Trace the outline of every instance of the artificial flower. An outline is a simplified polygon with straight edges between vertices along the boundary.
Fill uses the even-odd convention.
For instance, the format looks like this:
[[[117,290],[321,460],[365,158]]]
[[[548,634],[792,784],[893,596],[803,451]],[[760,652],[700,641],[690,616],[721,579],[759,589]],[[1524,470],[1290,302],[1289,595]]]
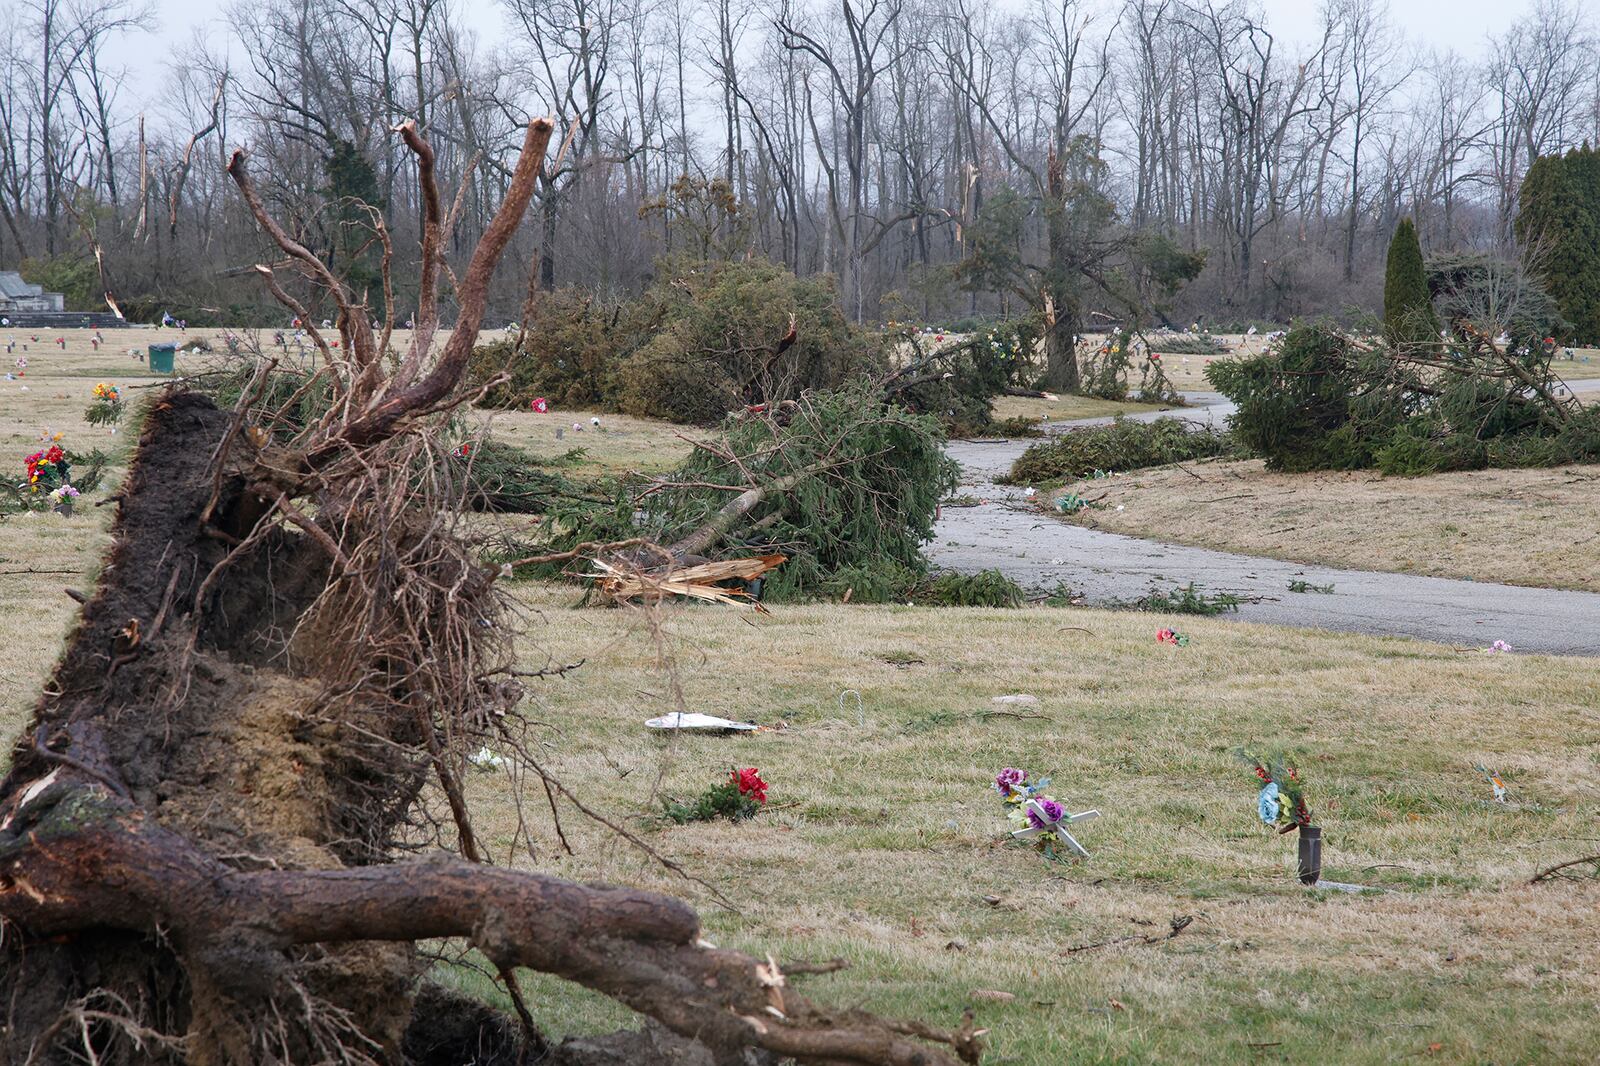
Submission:
[[[1023,791],[1027,777],[1027,771],[1007,766],[995,777],[995,788],[1003,798],[1009,799]]]
[[[1036,810],[1029,808],[1028,813],[1028,819],[1031,826],[1038,829],[1044,829],[1061,821],[1065,815],[1065,808],[1055,800],[1046,797],[1038,800],[1038,808],[1043,811],[1043,819]]]
[[[1269,826],[1277,822],[1280,811],[1280,804],[1279,800],[1280,788],[1276,782],[1268,782],[1260,791],[1258,795],[1258,813],[1262,821]]]
[[[740,794],[746,796],[760,804],[765,804],[768,785],[760,778],[758,768],[734,769],[730,771],[730,777],[737,785]]]

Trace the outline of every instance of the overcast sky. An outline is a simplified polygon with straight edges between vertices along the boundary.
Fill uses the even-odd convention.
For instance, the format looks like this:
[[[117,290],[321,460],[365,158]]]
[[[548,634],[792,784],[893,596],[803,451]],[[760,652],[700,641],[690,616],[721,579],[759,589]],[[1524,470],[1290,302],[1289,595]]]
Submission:
[[[121,103],[138,111],[154,107],[163,87],[172,48],[187,44],[196,28],[218,38],[227,36],[220,23],[227,0],[152,0],[159,24],[152,34],[135,34],[119,43],[115,58],[129,70]],[[1532,6],[1533,0],[1391,0],[1391,19],[1413,40],[1439,50],[1450,49],[1475,60],[1482,52],[1486,36],[1499,33]],[[1320,0],[1266,0],[1267,24],[1279,37],[1298,43],[1310,43],[1318,32]],[[477,32],[480,41],[495,41],[504,29],[502,10],[497,0],[453,0],[466,25]],[[1108,11],[1118,6],[1113,0],[1105,0]],[[1006,6],[1022,6],[1016,0]]]

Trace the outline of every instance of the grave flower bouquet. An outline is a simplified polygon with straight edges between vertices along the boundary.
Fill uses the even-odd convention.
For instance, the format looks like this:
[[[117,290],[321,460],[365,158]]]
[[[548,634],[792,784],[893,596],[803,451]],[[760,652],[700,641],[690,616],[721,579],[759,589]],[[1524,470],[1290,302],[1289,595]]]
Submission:
[[[117,386],[111,383],[102,382],[95,385],[93,392],[94,400],[85,411],[84,419],[92,425],[114,425],[122,419],[126,406]]]
[[[86,455],[67,452],[58,442],[63,435],[46,431],[40,438],[45,445],[25,458],[25,476],[20,480],[0,479],[0,510],[45,510],[60,506],[68,499],[95,491],[109,461],[109,457],[97,449]],[[56,492],[64,487],[72,487],[72,493]]]
[[[58,444],[53,444],[26,457],[25,463],[27,479],[23,487],[31,496],[47,495],[60,486],[70,483],[70,465],[64,449]]]
[[[720,817],[735,821],[748,819],[754,816],[766,802],[768,785],[761,777],[758,768],[731,768],[728,778],[687,802],[669,798],[663,799],[663,818],[678,825],[699,821],[710,821]]]
[[[64,484],[57,487],[49,493],[48,500],[53,509],[66,516],[71,516],[76,499],[80,495],[79,490],[70,484]]]
[[[1257,814],[1265,825],[1277,827],[1279,834],[1311,826],[1311,816],[1305,800],[1304,788],[1296,767],[1289,757],[1280,752],[1263,756],[1241,749],[1240,756],[1252,769],[1259,791],[1257,797]]]
[[[1031,781],[1028,771],[1007,766],[997,774],[993,786],[999,795],[1005,808],[1007,817],[1017,829],[1043,828],[1044,824],[1037,815],[1026,806],[1029,800],[1035,801],[1053,821],[1062,818],[1065,808],[1045,791],[1051,779],[1047,777]],[[1042,850],[1050,846],[1053,840],[1048,834],[1032,838],[1033,843]]]
[[[997,358],[1005,360],[1012,360],[1023,357],[1028,348],[1028,340],[1019,329],[1003,327],[989,331],[984,341],[992,354]]]

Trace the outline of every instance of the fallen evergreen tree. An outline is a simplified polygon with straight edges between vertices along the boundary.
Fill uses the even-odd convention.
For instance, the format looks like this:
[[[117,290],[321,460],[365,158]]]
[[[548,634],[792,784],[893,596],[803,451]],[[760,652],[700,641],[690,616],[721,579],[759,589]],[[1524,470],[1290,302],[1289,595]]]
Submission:
[[[1015,462],[1001,483],[1023,485],[1076,480],[1099,473],[1125,472],[1149,467],[1234,454],[1245,454],[1230,436],[1210,426],[1199,426],[1173,417],[1146,422],[1118,417],[1107,425],[1075,429],[1029,447]]]
[[[676,563],[737,555],[784,554],[789,560],[768,579],[768,595],[789,596],[819,593],[834,573],[856,566],[894,567],[918,574],[927,572],[921,546],[930,538],[939,504],[957,485],[959,467],[943,453],[944,435],[936,419],[884,402],[880,388],[863,381],[839,391],[812,393],[762,412],[729,416],[716,436],[696,443],[685,464],[668,474],[623,486],[607,508],[579,505],[558,508],[547,516],[553,539],[539,546],[539,557],[574,552],[579,545],[641,540],[664,547]],[[544,565],[566,564],[582,552]],[[665,560],[640,560],[645,565],[663,565]]]
[[[883,371],[880,346],[844,319],[831,278],[799,278],[780,265],[762,260],[714,262],[668,257],[658,263],[659,279],[636,298],[609,302],[574,289],[531,296],[523,329],[510,339],[478,347],[474,354],[468,380],[487,389],[482,401],[488,406],[523,409],[540,396],[561,407],[597,408],[686,424],[713,425],[730,411],[795,399],[808,390],[835,388],[855,377]]]
[[[1461,321],[1448,344],[1400,345],[1356,338],[1325,324],[1302,326],[1289,331],[1278,347],[1253,358],[1212,363],[1206,375],[1237,406],[1229,425],[1245,447],[1265,458],[1269,469],[1288,471],[1376,468],[1390,474],[1411,475],[1494,466],[1536,466],[1600,460],[1600,411],[1580,406],[1552,367],[1551,352],[1538,345],[1511,346],[1500,343],[1489,331]]]
[[[1026,386],[1039,372],[1032,355],[1038,343],[1038,330],[1030,318],[1007,321],[960,339],[936,341],[935,347],[925,352],[915,331],[905,335],[899,348],[912,354],[882,380],[883,399],[916,412],[937,417],[950,436],[970,436],[994,430],[993,403],[1002,394],[1031,394]]]

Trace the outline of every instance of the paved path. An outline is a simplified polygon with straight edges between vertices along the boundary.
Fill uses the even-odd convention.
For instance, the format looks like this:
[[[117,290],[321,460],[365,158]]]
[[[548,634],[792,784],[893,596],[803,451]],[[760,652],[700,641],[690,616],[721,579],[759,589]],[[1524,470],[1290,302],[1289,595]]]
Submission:
[[[1156,542],[1080,527],[1043,512],[1024,499],[1022,491],[994,484],[1030,441],[988,443],[955,441],[948,450],[964,466],[962,492],[988,501],[972,507],[945,507],[927,554],[937,566],[963,571],[997,568],[1027,588],[1053,588],[1061,582],[1093,603],[1141,597],[1154,586],[1163,590],[1193,581],[1211,591],[1230,591],[1250,601],[1222,618],[1381,635],[1414,636],[1457,645],[1485,647],[1499,638],[1521,651],[1600,656],[1600,594],[1550,590],[1389,573],[1334,569]],[[1185,394],[1194,407],[1136,417],[1143,419],[1173,415],[1198,421],[1221,420],[1232,407],[1216,394]],[[1295,579],[1336,587],[1332,594],[1289,593],[1286,586]],[[1058,424],[1062,429],[1105,421],[1092,419]],[[1577,384],[1582,390],[1600,389],[1598,380]]]

